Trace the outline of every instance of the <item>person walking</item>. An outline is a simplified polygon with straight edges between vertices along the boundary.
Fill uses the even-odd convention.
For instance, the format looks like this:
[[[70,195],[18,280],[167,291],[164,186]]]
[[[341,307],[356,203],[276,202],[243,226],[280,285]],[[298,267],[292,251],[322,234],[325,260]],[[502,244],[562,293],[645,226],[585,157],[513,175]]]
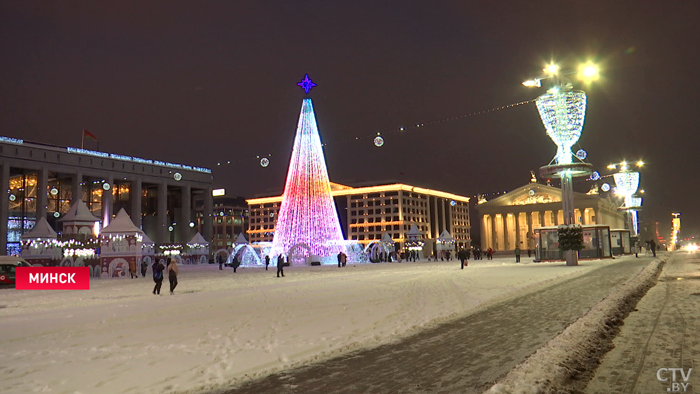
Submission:
[[[651,250],[653,254],[653,257],[656,257],[656,244],[654,240],[653,239],[649,241],[649,245]]]
[[[341,263],[342,267],[345,267],[347,263],[347,255],[343,252],[341,252]]]
[[[271,256],[267,255],[265,257],[265,269],[267,272],[268,268],[268,267],[270,263],[270,257]]]
[[[280,277],[280,273],[283,278],[284,276],[283,268],[284,264],[284,259],[282,255],[283,254],[279,254],[277,260],[277,277]]]
[[[217,255],[217,261],[219,265],[219,270],[223,270],[223,263],[224,263],[222,255]]]
[[[461,261],[461,269],[464,269],[465,263],[465,261],[467,257],[466,251],[464,249],[460,249],[458,253],[457,254],[458,259]]]
[[[142,277],[144,277],[145,279],[146,276],[148,265],[146,261],[144,259],[141,264],[141,269]]]
[[[129,267],[130,277],[133,278],[138,278],[137,271],[137,264],[135,260],[131,260],[130,262],[129,260]]]
[[[516,261],[516,263],[519,263],[520,261],[521,254],[521,250],[519,246],[516,246],[515,250],[514,250]]]
[[[342,258],[342,252],[339,252],[337,256],[338,269],[339,268],[341,268]]]
[[[157,294],[159,295],[163,280],[163,271],[165,268],[163,264],[159,261],[153,264],[153,279],[155,283],[155,288],[154,286],[153,294]],[[167,259],[170,260],[170,258]]]
[[[178,283],[177,277],[178,275],[178,267],[176,261],[176,259],[172,258],[171,258],[167,268],[169,278],[170,286],[170,294],[173,295],[174,290]]]
[[[240,254],[235,256],[232,262],[233,272],[236,273],[237,268],[240,266]]]
[[[493,250],[490,246],[487,250],[487,260],[492,260],[493,258]]]

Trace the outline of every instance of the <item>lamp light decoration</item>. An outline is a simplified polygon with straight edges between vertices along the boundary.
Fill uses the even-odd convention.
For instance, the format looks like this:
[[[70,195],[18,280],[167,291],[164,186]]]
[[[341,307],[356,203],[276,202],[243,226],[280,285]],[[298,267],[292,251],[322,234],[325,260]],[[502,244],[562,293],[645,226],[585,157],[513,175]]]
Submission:
[[[624,198],[624,203],[621,209],[627,211],[630,230],[634,231],[633,235],[638,235],[638,216],[637,211],[641,206],[642,199],[633,197],[633,196],[638,190],[640,179],[640,173],[624,170],[621,172],[613,174],[616,185],[616,192]],[[622,165],[620,169],[626,169],[628,165]]]
[[[591,175],[589,179],[593,181],[597,181],[597,180],[601,179],[600,173],[598,171],[594,171]]]
[[[270,163],[269,159],[267,158],[262,158],[260,161],[260,165],[263,167],[267,167]]]
[[[556,88],[551,89],[545,94],[537,98],[536,103],[539,113],[548,135],[557,146],[557,152],[555,159],[557,164],[572,164],[572,155],[571,148],[580,138],[584,122],[586,105],[586,96],[584,92],[580,91],[569,91],[563,92]]]
[[[282,253],[287,254],[294,245],[304,244],[310,248],[310,253],[319,256],[331,256],[345,250],[340,241],[344,241],[334,201],[331,195],[331,189],[321,142],[311,99],[307,98],[303,100],[281,204],[275,229],[271,253],[275,255]]]
[[[574,155],[571,149],[581,137],[585,117],[587,98],[586,94],[582,91],[573,90],[573,84],[563,76],[575,73],[570,71],[562,72],[558,64],[550,63],[543,70],[546,74],[534,80],[549,79],[553,82],[549,90],[535,100],[536,105],[547,134],[557,146],[557,152],[550,164],[540,168],[540,176],[546,179],[561,178],[563,225],[575,225],[573,186],[573,177],[587,176],[592,173],[592,165],[583,161],[587,155],[585,151],[581,149],[576,153],[577,163],[573,159]],[[567,267],[578,265],[578,257],[574,249],[567,249],[566,254]],[[540,84],[522,83],[526,86],[537,86]]]

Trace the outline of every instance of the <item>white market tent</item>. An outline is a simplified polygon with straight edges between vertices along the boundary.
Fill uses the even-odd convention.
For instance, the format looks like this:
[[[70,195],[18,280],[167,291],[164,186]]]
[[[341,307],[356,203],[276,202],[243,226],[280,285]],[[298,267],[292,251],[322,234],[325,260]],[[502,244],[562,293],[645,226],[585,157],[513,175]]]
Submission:
[[[411,228],[407,234],[410,239],[416,239],[421,238],[422,234],[419,230],[417,226],[418,225],[413,224]]]
[[[241,244],[246,244],[250,243],[248,241],[243,234],[244,233],[239,233],[238,237],[236,239],[235,243],[236,245]]]
[[[112,220],[108,226],[104,227],[100,233],[102,235],[116,234],[127,235],[134,235],[139,234],[144,235],[143,231],[134,225],[126,211],[122,208],[118,213],[116,217]]]
[[[22,239],[57,239],[57,233],[53,230],[44,217],[41,217],[30,231],[26,233],[21,236]]]
[[[205,240],[203,236],[198,232],[197,232],[192,239],[188,242],[187,243],[188,246],[193,247],[205,246],[209,245],[209,242]]]
[[[66,222],[74,222],[83,223],[91,225],[95,222],[100,221],[100,219],[94,216],[90,211],[84,201],[78,200],[59,221]]]

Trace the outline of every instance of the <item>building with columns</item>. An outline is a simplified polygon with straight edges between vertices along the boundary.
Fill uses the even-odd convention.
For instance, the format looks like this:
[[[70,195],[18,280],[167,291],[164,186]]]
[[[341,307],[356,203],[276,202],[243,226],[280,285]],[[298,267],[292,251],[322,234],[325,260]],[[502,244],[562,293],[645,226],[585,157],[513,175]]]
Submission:
[[[186,242],[196,233],[193,200],[198,197],[204,201],[203,224],[202,228],[204,237],[211,240],[212,232],[212,220],[205,220],[212,217],[212,191],[213,179],[209,169],[83,149],[55,146],[0,136],[0,182],[8,192],[0,194],[0,222],[8,225],[0,225],[0,250],[9,254],[19,252],[21,235],[31,230],[38,219],[44,217],[55,230],[61,231],[59,220],[78,199],[82,199],[93,214],[102,220],[101,227],[105,227],[121,208],[125,209],[136,226],[140,228],[157,243]]]
[[[489,201],[481,203],[476,206],[481,226],[481,243],[482,251],[490,247],[496,251],[512,251],[519,245],[521,249],[535,249],[535,242],[533,229],[541,227],[555,226],[563,224],[562,199],[561,189],[536,183],[530,183]],[[586,194],[574,192],[574,198],[575,218],[577,223],[584,225],[590,224],[607,225],[612,229],[624,229],[626,221],[623,214],[618,211],[619,204],[613,201],[608,197],[602,197],[597,194]]]
[[[399,248],[403,247],[412,226],[416,225],[425,240],[436,240],[445,229],[453,236],[458,247],[469,247],[471,242],[469,214],[469,198],[450,193],[403,184],[392,184],[363,187],[352,187],[331,182],[331,189],[345,239],[357,241],[364,244],[381,240],[384,232],[388,232],[392,239]],[[272,242],[277,216],[283,196],[270,197],[248,199],[249,225],[248,233],[250,242]]]

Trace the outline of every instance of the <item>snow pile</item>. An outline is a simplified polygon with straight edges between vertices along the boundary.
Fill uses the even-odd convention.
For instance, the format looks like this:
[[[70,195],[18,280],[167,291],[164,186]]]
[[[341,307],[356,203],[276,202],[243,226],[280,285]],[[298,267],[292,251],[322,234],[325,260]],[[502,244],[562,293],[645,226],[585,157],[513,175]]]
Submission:
[[[467,314],[486,304],[509,297],[525,289],[534,289],[559,278],[578,276],[609,263],[605,261],[587,261],[576,267],[566,267],[561,263],[515,264],[512,257],[491,261],[476,261],[461,271],[458,261],[352,265],[345,267],[285,267],[285,278],[277,278],[275,269],[246,268],[218,270],[218,265],[180,266],[179,284],[173,296],[168,295],[166,279],[161,297],[152,295],[153,283],[150,277],[133,279],[95,279],[89,291],[40,291],[0,290],[0,393],[46,392],[74,394],[97,393],[130,393],[199,392],[243,382],[278,371],[393,341],[435,324]]]
[[[559,335],[551,340],[526,360],[508,373],[501,381],[490,388],[484,394],[552,394],[577,393],[584,388],[599,363],[600,358],[612,348],[612,341],[624,319],[635,307],[637,303],[650,288],[654,286],[665,262],[660,260],[654,260],[649,264],[636,276],[615,290],[586,314],[568,327]]]

